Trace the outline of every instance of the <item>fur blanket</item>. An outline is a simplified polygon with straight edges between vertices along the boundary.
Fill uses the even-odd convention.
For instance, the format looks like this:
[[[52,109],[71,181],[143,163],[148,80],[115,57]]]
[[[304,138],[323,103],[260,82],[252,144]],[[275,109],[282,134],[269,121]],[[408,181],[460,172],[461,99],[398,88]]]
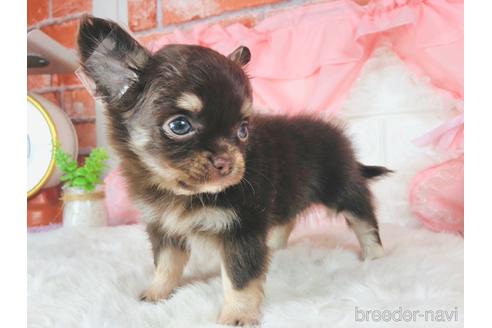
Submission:
[[[322,229],[317,226],[311,235],[293,234],[287,248],[273,254],[265,288],[262,327],[461,327],[463,322],[463,239],[456,236],[383,224],[381,228],[382,240],[387,252],[386,257],[370,262],[361,262],[358,257],[359,248],[354,235],[344,224],[334,222]],[[140,327],[219,327],[215,323],[223,300],[217,254],[210,248],[196,246],[186,270],[184,283],[169,300],[154,304],[138,301],[138,295],[152,279],[153,268],[150,244],[141,225],[87,229],[72,229],[64,228],[42,233],[28,234],[28,327]]]

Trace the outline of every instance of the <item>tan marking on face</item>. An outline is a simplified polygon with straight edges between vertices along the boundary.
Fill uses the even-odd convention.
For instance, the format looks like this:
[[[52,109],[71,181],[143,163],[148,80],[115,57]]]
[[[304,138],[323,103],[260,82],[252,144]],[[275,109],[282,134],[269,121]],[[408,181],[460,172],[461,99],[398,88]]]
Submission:
[[[196,95],[192,93],[186,92],[185,92],[181,94],[181,96],[177,99],[176,103],[177,107],[186,110],[197,113],[201,111],[203,107],[203,104],[200,98]]]
[[[149,178],[152,182],[160,187],[160,188],[171,191],[176,191],[176,194],[188,194],[190,191],[182,189],[179,185],[179,180],[187,177],[180,169],[174,168],[170,162],[162,158],[158,158],[146,149],[147,145],[152,142],[152,139],[146,128],[136,126],[130,132],[130,147],[140,158],[147,168],[153,173]]]
[[[163,159],[158,159],[151,155],[147,155],[149,156],[144,157],[146,166],[154,173],[150,178],[151,181],[158,186],[163,189],[175,192],[175,194],[187,194],[185,189],[183,193],[179,193],[182,188],[180,187],[178,182],[183,175],[183,173],[171,166],[172,165]]]
[[[134,152],[141,152],[142,149],[150,143],[152,139],[147,129],[138,126],[134,127],[130,130],[130,139],[131,147]]]
[[[137,126],[130,130],[130,146],[132,150],[136,153],[151,171],[160,176],[166,180],[171,180],[175,179],[178,174],[177,170],[173,169],[169,162],[164,160],[158,159],[153,155],[147,151],[146,146],[152,142],[152,138],[148,130],[142,127]]]
[[[158,257],[153,279],[150,285],[141,295],[141,299],[146,301],[155,302],[169,297],[173,290],[178,286],[182,276],[184,268],[189,259],[189,255],[187,252],[173,248],[167,248],[160,250]]]
[[[225,142],[220,143],[225,153],[233,158],[233,171],[228,175],[215,180],[209,181],[209,175],[210,163],[206,152],[198,152],[193,156],[183,160],[176,166],[166,159],[161,157],[157,157],[145,148],[152,142],[152,138],[148,131],[144,128],[136,126],[130,132],[130,145],[132,150],[139,156],[141,160],[153,174],[149,178],[152,182],[161,188],[172,192],[177,195],[193,195],[201,193],[216,193],[221,191],[230,186],[240,183],[245,171],[245,162],[242,153],[235,147]]]
[[[258,324],[261,318],[261,306],[264,297],[263,284],[266,277],[263,276],[254,280],[250,281],[246,287],[242,289],[235,289],[232,284],[231,280],[223,263],[221,265],[221,272],[224,295],[224,304],[218,319],[218,324],[233,325],[254,325]]]

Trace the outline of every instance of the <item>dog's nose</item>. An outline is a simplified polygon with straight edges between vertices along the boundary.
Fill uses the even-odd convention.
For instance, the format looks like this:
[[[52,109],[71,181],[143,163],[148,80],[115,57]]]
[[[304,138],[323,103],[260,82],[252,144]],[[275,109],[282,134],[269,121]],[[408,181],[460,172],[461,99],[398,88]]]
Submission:
[[[232,161],[229,157],[225,156],[221,155],[223,156],[211,156],[210,160],[214,168],[218,171],[221,176],[225,176],[231,173],[232,169]]]

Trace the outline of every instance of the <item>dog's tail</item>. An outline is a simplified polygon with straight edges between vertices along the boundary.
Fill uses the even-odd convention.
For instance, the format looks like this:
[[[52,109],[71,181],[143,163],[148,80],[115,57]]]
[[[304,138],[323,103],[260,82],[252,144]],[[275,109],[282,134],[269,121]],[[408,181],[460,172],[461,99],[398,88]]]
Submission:
[[[369,166],[359,163],[359,168],[362,174],[362,176],[368,179],[371,179],[385,176],[394,172],[395,171],[393,171],[382,166]]]

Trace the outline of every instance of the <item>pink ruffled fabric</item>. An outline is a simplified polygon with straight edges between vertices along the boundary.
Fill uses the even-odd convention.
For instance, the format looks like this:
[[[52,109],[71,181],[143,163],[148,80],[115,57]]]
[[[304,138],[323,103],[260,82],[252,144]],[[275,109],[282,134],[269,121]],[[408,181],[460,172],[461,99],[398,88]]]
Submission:
[[[463,201],[464,195],[464,158],[461,156],[458,158],[433,166],[422,171],[416,176],[410,188],[410,201],[413,206],[413,211],[424,225],[432,230],[436,231],[457,232],[464,235],[464,223],[463,219],[464,207]]]
[[[121,173],[121,169],[118,167],[108,174],[104,180],[105,192],[105,202],[108,215],[108,225],[111,226],[126,224],[139,223],[140,214],[133,205],[129,197],[126,183]]]
[[[348,0],[307,5],[284,12],[268,18],[254,27],[248,28],[240,24],[235,24],[225,27],[218,25],[202,25],[188,31],[178,31],[148,45],[153,51],[169,43],[197,44],[210,47],[224,54],[230,53],[239,45],[247,45],[252,53],[252,60],[247,69],[252,78],[255,105],[270,112],[289,113],[301,111],[332,113],[340,108],[360,70],[381,37],[390,37],[395,49],[406,62],[431,77],[435,85],[459,95],[463,95],[463,65],[457,64],[463,60],[462,51],[456,51],[463,39],[463,6],[461,1],[431,0],[376,0],[363,7]]]
[[[407,64],[418,72],[429,77],[435,86],[463,100],[463,0],[374,0],[363,6],[349,0],[338,0],[329,2],[306,5],[269,17],[254,27],[249,28],[237,23],[223,28],[219,24],[198,26],[188,31],[178,31],[148,45],[154,51],[169,43],[195,44],[210,47],[226,55],[240,45],[247,45],[252,53],[252,60],[247,66],[247,70],[252,79],[254,103],[260,110],[271,113],[289,114],[310,112],[325,116],[331,115],[340,109],[361,69],[379,41],[383,38],[391,42],[395,51]],[[421,145],[431,145],[446,149],[459,149],[463,143],[463,120],[462,109],[458,109],[456,119],[442,125],[417,141]],[[419,196],[410,199],[418,209]],[[113,204],[107,206],[122,206]]]

